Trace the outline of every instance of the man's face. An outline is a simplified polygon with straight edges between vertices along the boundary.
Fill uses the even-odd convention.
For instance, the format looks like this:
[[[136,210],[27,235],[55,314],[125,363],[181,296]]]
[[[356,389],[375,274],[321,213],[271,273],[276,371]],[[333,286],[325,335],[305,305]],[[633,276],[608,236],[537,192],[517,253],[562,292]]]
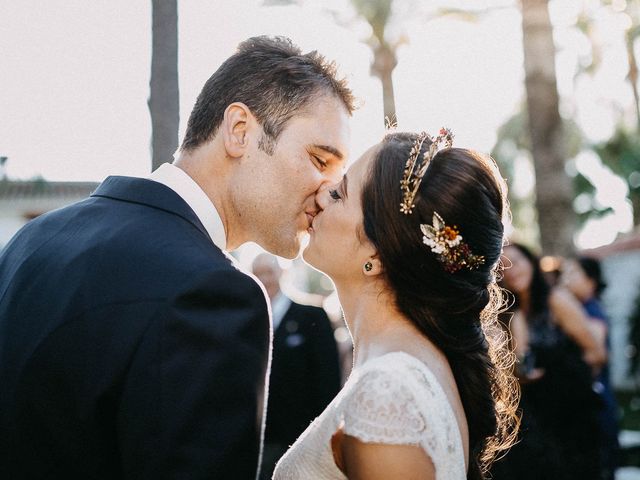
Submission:
[[[246,156],[242,176],[235,190],[235,210],[241,217],[247,236],[271,253],[287,258],[295,258],[300,250],[301,242],[318,210],[315,199],[316,194],[323,186],[337,183],[342,176],[348,152],[347,148],[349,136],[348,114],[343,104],[334,96],[324,95],[315,100],[299,114],[288,121],[278,139],[273,154],[269,155],[258,147],[258,139],[254,135],[251,148]]]
[[[375,145],[365,152],[351,167],[340,183],[323,190],[316,198],[321,210],[314,220],[309,243],[302,253],[305,262],[336,280],[351,277],[358,278],[362,276],[362,266],[369,258],[372,248],[370,242],[364,240],[364,235],[359,236],[357,232],[363,228],[363,211],[361,201],[361,193],[369,170],[379,146]]]

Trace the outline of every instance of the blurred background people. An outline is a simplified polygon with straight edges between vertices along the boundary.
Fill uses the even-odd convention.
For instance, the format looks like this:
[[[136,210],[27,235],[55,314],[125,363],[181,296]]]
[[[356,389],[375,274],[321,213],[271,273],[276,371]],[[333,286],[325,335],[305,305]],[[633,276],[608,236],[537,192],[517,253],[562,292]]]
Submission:
[[[608,353],[610,349],[608,336],[609,326],[609,321],[601,302],[601,294],[607,285],[603,280],[600,263],[597,259],[582,256],[575,259],[565,261],[562,269],[561,284],[569,290],[582,305],[594,328],[606,346]],[[619,431],[618,422],[618,408],[613,389],[610,382],[608,363],[604,363],[594,382],[594,390],[601,396],[603,403],[603,408],[599,416],[601,433],[600,437],[601,441],[600,450],[602,465],[602,480],[613,480],[618,463],[618,435]]]
[[[257,256],[252,265],[253,272],[264,285],[271,301],[274,334],[264,449],[261,478],[270,479],[276,462],[316,416],[320,414],[340,390],[341,384],[340,366],[337,347],[331,323],[325,311],[319,307],[295,303],[281,292],[280,281],[283,272],[274,255],[262,254]]]
[[[512,244],[504,248],[505,264],[503,286],[513,294],[514,302],[510,310],[505,316],[505,323],[510,330],[518,362],[516,369],[522,389],[521,406],[523,417],[519,444],[514,445],[505,458],[495,463],[492,473],[495,480],[512,479],[600,479],[598,415],[601,409],[599,398],[592,388],[595,373],[599,372],[606,359],[605,348],[580,304],[570,292],[562,287],[550,288],[543,276],[537,257],[523,245]]]

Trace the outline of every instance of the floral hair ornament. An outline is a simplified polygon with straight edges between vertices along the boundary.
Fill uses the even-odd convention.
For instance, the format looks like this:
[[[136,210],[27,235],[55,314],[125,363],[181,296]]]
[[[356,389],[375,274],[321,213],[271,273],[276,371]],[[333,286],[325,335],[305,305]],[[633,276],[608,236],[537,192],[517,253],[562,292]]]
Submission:
[[[471,270],[475,269],[486,262],[484,256],[474,255],[467,244],[463,242],[463,238],[460,234],[456,226],[451,227],[446,225],[443,219],[438,213],[434,211],[432,221],[433,225],[421,224],[420,227],[423,234],[423,243],[429,246],[432,252],[436,254],[445,271],[449,273],[454,273],[464,268]]]
[[[450,129],[445,128],[441,128],[438,135],[434,139],[425,132],[420,133],[413,145],[406,163],[403,178],[400,183],[403,194],[403,199],[400,205],[400,211],[406,215],[411,214],[415,204],[413,203],[423,177],[431,160],[443,148],[451,148],[454,136]],[[423,143],[428,137],[431,143],[422,157],[422,162],[418,165],[418,160]]]

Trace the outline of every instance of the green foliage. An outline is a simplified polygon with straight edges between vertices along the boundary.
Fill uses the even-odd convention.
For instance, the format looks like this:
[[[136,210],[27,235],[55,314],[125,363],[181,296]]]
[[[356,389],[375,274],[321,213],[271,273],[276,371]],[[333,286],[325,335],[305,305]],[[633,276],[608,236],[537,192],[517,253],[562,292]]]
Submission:
[[[612,138],[600,144],[595,145],[593,149],[600,157],[604,164],[608,166],[615,173],[625,179],[629,179],[635,173],[640,174],[640,138],[637,131],[631,132],[623,126],[619,126],[616,130]],[[634,190],[640,191],[640,180]]]
[[[491,154],[498,164],[502,173],[507,178],[507,182],[510,188],[517,174],[516,170],[518,159],[527,159],[533,171],[531,144],[528,129],[528,123],[526,106],[522,105],[520,110],[506,121],[498,130],[497,140]],[[530,243],[536,243],[534,238],[538,233],[533,231],[531,223],[535,220],[535,196],[534,191],[525,196],[518,196],[511,187],[508,191],[514,228]],[[565,144],[564,149],[566,158],[574,158],[584,146],[583,135],[576,123],[568,119],[563,119],[563,124]],[[585,193],[593,197],[595,193],[595,188],[587,178],[578,173],[574,178],[575,194]],[[577,212],[579,220],[583,222],[596,215],[607,213],[612,210],[597,210],[596,207],[590,207],[587,212]],[[591,201],[591,206],[595,203]]]
[[[595,200],[596,191],[595,187],[588,178],[578,172],[573,179],[573,186],[576,199],[585,198],[587,205],[583,206],[584,202],[580,202],[577,209],[574,201],[574,210],[577,216],[579,225],[584,225],[588,220],[600,218],[615,211],[610,207],[602,208]]]
[[[634,225],[640,224],[640,138],[637,131],[633,131],[622,125],[618,125],[614,134],[609,140],[593,146],[593,150],[597,153],[603,163],[626,182],[629,189],[629,198],[631,201],[633,209]]]

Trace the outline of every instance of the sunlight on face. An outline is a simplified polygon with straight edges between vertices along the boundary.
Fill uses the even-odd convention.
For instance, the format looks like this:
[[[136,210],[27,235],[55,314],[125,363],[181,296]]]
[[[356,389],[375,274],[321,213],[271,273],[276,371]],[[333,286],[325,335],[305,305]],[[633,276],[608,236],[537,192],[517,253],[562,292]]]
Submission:
[[[341,182],[322,191],[317,198],[317,203],[322,209],[314,219],[310,233],[309,243],[303,253],[303,258],[308,264],[330,276],[335,281],[361,274],[362,267],[371,251],[371,246],[356,233],[362,228],[363,217],[361,201],[361,190],[377,146],[375,146],[366,151],[350,168]]]
[[[251,232],[251,239],[273,254],[288,258],[294,258],[299,254],[302,239],[306,235],[317,209],[316,198],[319,189],[337,181],[342,175],[344,163],[348,157],[349,127],[349,118],[346,110],[339,100],[332,96],[323,96],[314,101],[308,108],[309,113],[303,113],[290,119],[278,139],[272,155],[267,154],[255,144],[244,169],[239,172],[237,179],[236,209],[246,231]]]

